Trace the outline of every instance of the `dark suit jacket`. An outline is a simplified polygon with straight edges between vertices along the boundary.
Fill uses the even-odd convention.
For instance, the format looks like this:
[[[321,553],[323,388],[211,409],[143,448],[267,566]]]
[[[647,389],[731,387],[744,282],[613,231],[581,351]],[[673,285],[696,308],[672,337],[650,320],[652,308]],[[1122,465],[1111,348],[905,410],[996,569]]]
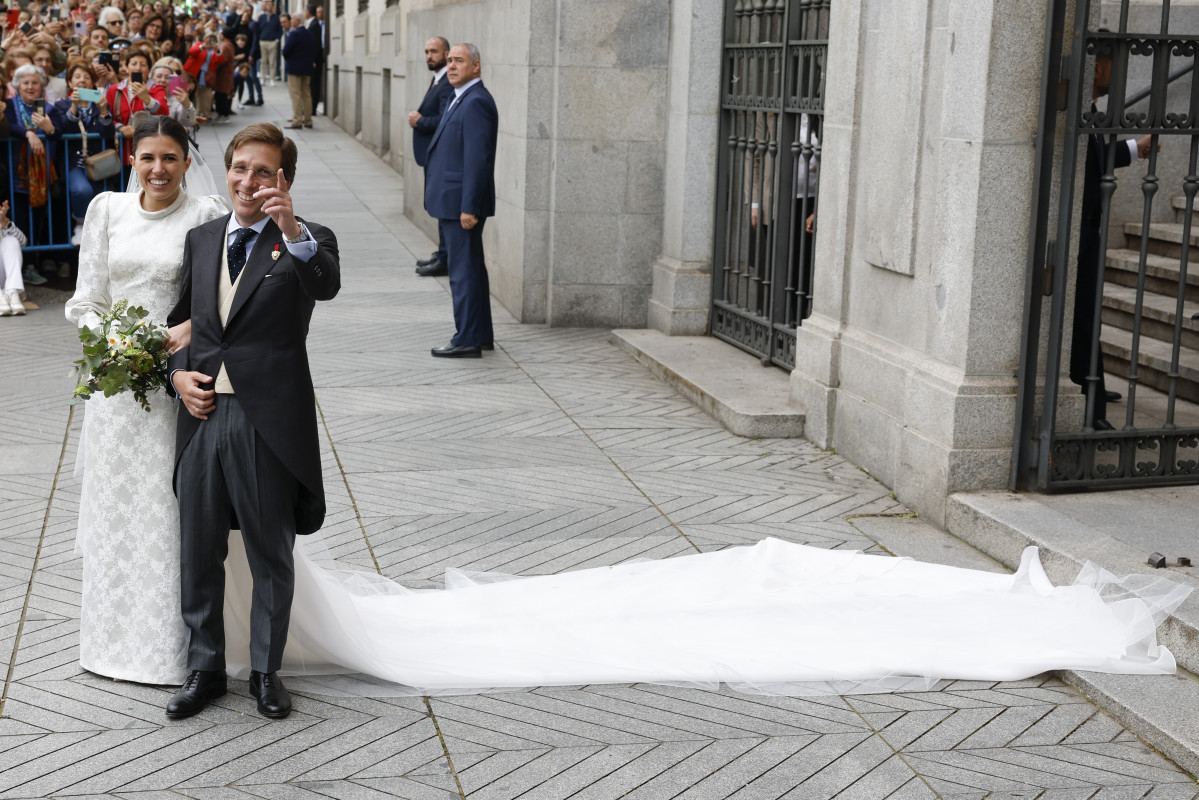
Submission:
[[[1090,369],[1090,356],[1094,341],[1092,335],[1095,318],[1095,303],[1102,290],[1099,278],[1101,255],[1102,202],[1101,179],[1106,167],[1107,151],[1114,146],[1114,165],[1116,169],[1128,166],[1132,161],[1126,140],[1119,140],[1113,145],[1108,136],[1087,135],[1087,141],[1080,217],[1076,283],[1069,371],[1070,380],[1083,386]],[[1096,418],[1106,418],[1106,404],[1097,398]],[[1100,395],[1105,387],[1100,383]]]
[[[458,219],[463,212],[483,218],[494,215],[495,205],[494,169],[498,128],[498,112],[492,96],[481,82],[470,87],[454,106],[452,95],[430,142],[426,167],[425,208],[430,215],[439,219]]]
[[[332,299],[340,289],[340,268],[336,238],[330,230],[311,222],[305,222],[319,249],[307,263],[292,257],[282,242],[282,231],[270,220],[255,243],[243,271],[226,326],[222,328],[218,308],[218,286],[228,215],[191,229],[185,243],[180,300],[167,318],[170,326],[192,319],[191,344],[170,358],[169,370],[192,370],[216,377],[222,361],[246,416],[273,453],[291,470],[301,485],[296,511],[297,534],[309,534],[321,528],[325,510],[314,396],[305,343],[315,301]],[[176,467],[188,442],[202,423],[180,406],[177,432]],[[271,258],[277,244],[282,255],[277,261]]]
[[[303,25],[290,31],[285,38],[282,51],[287,73],[299,76],[310,76],[314,73],[317,54],[317,42],[310,31]]]
[[[304,26],[310,33],[313,38],[315,46],[314,62],[318,68],[324,65],[325,57],[325,53],[323,41],[324,37],[324,32],[320,21],[314,17],[306,22]]]
[[[429,143],[440,121],[441,115],[453,96],[454,90],[448,79],[447,75],[443,74],[439,82],[430,86],[417,110],[421,117],[413,130],[413,154],[417,164],[423,167],[427,165],[427,154]]]

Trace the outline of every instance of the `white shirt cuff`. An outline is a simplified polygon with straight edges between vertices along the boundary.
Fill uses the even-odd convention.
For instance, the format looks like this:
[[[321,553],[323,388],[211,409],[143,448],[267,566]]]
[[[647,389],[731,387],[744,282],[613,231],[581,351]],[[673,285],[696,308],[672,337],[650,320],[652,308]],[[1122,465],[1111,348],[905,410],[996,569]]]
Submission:
[[[318,248],[318,244],[312,236],[306,226],[301,221],[300,226],[302,231],[300,240],[292,242],[284,241],[290,255],[304,262],[309,261],[315,254]]]
[[[1131,160],[1134,162],[1139,159],[1139,151],[1138,144],[1136,139],[1128,139],[1126,141],[1130,152]]]

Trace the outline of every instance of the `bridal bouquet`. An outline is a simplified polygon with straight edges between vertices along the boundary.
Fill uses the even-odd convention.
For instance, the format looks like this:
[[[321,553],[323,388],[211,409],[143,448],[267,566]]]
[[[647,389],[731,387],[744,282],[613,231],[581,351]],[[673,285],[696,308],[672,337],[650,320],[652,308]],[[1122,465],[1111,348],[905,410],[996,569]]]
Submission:
[[[102,392],[107,398],[128,390],[145,411],[149,412],[148,394],[166,386],[168,353],[165,343],[169,337],[167,329],[146,319],[150,313],[141,307],[130,307],[127,300],[122,299],[115,303],[110,311],[102,316],[99,331],[86,326],[80,328],[79,337],[83,345],[84,357],[75,363],[78,380],[71,403],[86,399],[96,392]]]

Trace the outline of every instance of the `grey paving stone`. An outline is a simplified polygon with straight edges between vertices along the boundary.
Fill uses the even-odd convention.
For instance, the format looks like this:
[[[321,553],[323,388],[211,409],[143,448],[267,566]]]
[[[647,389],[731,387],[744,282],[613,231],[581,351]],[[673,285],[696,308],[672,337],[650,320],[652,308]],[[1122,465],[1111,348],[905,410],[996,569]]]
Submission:
[[[782,797],[835,763],[844,755],[865,742],[875,738],[870,733],[826,734],[813,740],[801,739],[796,740],[801,746],[791,755],[767,770],[729,797],[740,799],[767,797]],[[877,745],[871,745],[871,749],[877,749]]]

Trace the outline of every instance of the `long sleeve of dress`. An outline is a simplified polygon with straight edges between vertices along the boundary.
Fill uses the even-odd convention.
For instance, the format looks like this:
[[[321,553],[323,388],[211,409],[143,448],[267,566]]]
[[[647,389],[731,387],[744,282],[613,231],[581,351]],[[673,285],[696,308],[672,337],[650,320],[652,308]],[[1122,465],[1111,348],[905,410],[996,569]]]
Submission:
[[[67,301],[65,311],[67,319],[77,326],[97,327],[99,323],[99,316],[111,310],[112,300],[110,292],[108,254],[109,191],[96,196],[90,206],[85,219],[79,256],[79,267],[75,294]]]
[[[170,116],[175,119],[187,128],[193,127],[195,123],[196,113],[196,106],[192,102],[186,110],[177,98],[173,96],[168,98],[170,112]]]
[[[13,237],[17,239],[21,247],[25,247],[28,242],[27,238],[24,232],[19,229],[14,222],[10,220],[6,226],[0,232],[0,237]]]

